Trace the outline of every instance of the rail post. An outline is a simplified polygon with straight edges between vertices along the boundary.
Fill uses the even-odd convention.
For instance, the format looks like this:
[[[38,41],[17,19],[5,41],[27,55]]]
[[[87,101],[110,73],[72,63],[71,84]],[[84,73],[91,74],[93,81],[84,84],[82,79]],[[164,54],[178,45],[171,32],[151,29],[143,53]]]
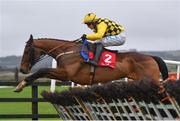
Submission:
[[[55,92],[56,84],[56,80],[55,79],[51,79],[50,92]],[[56,68],[57,67],[57,63],[55,59],[53,59],[52,62],[52,68]]]
[[[32,103],[32,113],[33,117],[32,115],[32,120],[38,120],[38,88],[37,84],[32,84],[32,100],[33,98]]]

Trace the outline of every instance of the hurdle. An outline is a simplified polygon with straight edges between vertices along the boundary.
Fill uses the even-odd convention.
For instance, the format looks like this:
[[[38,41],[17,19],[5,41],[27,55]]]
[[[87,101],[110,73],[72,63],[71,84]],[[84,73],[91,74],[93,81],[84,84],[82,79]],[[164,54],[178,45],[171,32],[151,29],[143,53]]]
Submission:
[[[179,106],[180,102],[180,98],[179,94],[180,90],[178,88],[180,85],[180,80],[172,82],[165,83],[166,93],[162,94],[158,94],[158,87],[152,84],[150,80],[145,80],[143,81],[139,81],[137,85],[134,83],[130,84],[126,81],[109,83],[104,85],[97,85],[83,89],[79,89],[73,88],[70,90],[59,93],[55,93],[43,92],[42,95],[45,99],[53,104],[58,112],[60,118],[67,120],[179,120],[180,116],[180,110]]]

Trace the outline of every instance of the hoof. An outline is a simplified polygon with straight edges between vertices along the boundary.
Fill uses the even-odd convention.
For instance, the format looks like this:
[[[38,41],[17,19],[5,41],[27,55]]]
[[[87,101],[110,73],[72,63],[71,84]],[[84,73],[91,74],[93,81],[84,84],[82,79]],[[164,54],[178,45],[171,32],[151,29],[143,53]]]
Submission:
[[[16,88],[15,87],[14,92],[21,92],[22,90],[23,89]]]
[[[21,81],[15,89],[14,92],[21,92],[25,86],[26,86],[27,82],[23,80],[24,81]]]

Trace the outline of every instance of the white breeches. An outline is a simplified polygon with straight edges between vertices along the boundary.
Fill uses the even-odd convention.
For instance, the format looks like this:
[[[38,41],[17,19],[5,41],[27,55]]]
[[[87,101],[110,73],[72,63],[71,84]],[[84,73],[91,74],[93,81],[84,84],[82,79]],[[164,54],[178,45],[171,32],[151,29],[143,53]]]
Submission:
[[[126,40],[126,37],[125,32],[122,32],[118,35],[105,37],[101,40],[98,42],[100,42],[105,46],[103,47],[114,46],[119,46],[124,44]]]
[[[119,35],[109,36],[102,38],[104,39],[94,41],[88,40],[89,42],[94,43],[102,43],[104,47],[113,46],[119,46],[124,44],[126,40],[126,37],[125,32],[121,32]]]

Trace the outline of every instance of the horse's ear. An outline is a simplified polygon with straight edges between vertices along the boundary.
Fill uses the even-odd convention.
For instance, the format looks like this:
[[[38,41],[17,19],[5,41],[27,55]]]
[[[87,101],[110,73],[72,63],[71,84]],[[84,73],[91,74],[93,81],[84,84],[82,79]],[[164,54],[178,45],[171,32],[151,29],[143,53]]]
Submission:
[[[30,36],[30,37],[28,42],[31,43],[33,42],[33,37],[31,33]]]
[[[30,34],[30,40],[33,40],[33,36],[34,35]]]

